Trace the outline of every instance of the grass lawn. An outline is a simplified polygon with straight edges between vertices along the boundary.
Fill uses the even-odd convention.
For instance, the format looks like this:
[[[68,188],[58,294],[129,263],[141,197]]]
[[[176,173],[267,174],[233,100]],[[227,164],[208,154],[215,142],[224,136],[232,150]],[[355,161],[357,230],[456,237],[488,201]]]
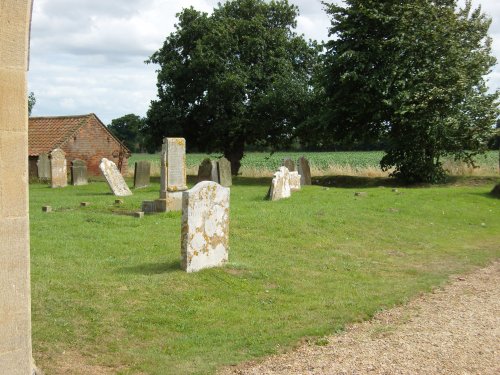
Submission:
[[[35,360],[47,374],[79,373],[160,374],[209,374],[222,366],[289,349],[306,336],[320,344],[323,335],[341,331],[346,324],[370,318],[377,311],[406,301],[411,297],[440,285],[451,275],[482,266],[500,256],[500,201],[487,194],[499,179],[461,180],[447,186],[410,188],[401,187],[397,194],[377,180],[318,180],[324,185],[341,187],[308,186],[287,200],[273,202],[263,201],[270,180],[237,178],[231,190],[230,262],[226,267],[189,274],[180,271],[180,213],[156,214],[138,220],[125,213],[138,210],[141,201],[158,197],[159,183],[137,191],[120,206],[116,206],[107,186],[99,181],[86,186],[55,189],[39,184],[30,185],[32,304],[33,347]],[[42,214],[41,206],[49,204],[56,211]],[[368,192],[367,197],[354,197],[354,191]],[[78,207],[81,201],[92,202],[90,207]]]

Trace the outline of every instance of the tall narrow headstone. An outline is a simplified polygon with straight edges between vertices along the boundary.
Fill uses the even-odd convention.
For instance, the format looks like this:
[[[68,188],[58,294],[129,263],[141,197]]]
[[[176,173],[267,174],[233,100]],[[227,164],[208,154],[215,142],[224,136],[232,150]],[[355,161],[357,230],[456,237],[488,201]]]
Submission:
[[[185,153],[186,147],[184,138],[166,138],[164,142],[166,153],[166,187],[168,192],[175,192],[187,190],[186,175],[186,157]]]
[[[59,149],[56,149],[51,152],[50,156],[51,168],[51,188],[67,187],[67,167],[66,163],[65,154],[63,150]]]
[[[301,190],[301,177],[298,173],[297,171],[294,171],[289,173],[290,183],[290,188],[291,192],[293,192]]]
[[[288,158],[284,158],[283,161],[282,165],[286,167],[289,171],[290,172],[296,171],[295,170],[295,164],[292,159]]]
[[[99,167],[108,184],[114,195],[119,196],[129,196],[133,194],[128,187],[123,177],[119,171],[115,163],[105,158],[102,158]]]
[[[218,164],[219,182],[222,186],[227,187],[233,186],[232,185],[232,181],[231,166],[230,161],[223,157],[222,158],[218,160]]]
[[[301,157],[298,159],[297,168],[298,173],[301,175],[301,185],[310,185],[312,184],[311,175],[310,165],[308,160],[304,157]]]
[[[28,194],[28,139],[27,76],[28,48],[31,0],[0,0],[0,219],[0,374],[17,375],[32,374],[30,290],[29,213]]]
[[[72,161],[71,170],[71,184],[75,186],[87,185],[88,183],[87,165],[85,161],[78,159],[76,159]]]
[[[268,199],[273,201],[291,197],[290,180],[290,173],[286,167],[283,166],[274,174],[268,194]]]
[[[228,261],[229,239],[229,208],[230,190],[214,182],[204,181],[199,183],[191,189],[183,193],[182,208],[181,247],[181,268],[188,272],[195,272],[205,268],[221,266]]]
[[[185,151],[186,146],[184,138],[164,138],[161,155],[161,165],[160,196],[160,200],[166,200],[164,205],[158,205],[158,207],[162,206],[166,208],[166,211],[177,211],[181,209],[182,203],[182,191],[187,190],[186,174]]]
[[[150,185],[150,179],[151,163],[148,161],[139,161],[135,163],[134,178],[134,188],[139,188],[146,187]]]
[[[41,153],[38,158],[37,162],[38,178],[42,181],[46,181],[50,180],[51,176],[51,169],[49,155],[46,153]]]

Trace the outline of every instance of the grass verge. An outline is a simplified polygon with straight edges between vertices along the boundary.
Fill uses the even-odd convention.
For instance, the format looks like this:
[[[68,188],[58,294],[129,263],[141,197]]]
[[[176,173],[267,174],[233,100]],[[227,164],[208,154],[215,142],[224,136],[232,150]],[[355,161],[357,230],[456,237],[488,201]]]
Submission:
[[[391,184],[356,178],[335,188],[335,178],[320,186],[308,186],[287,200],[268,202],[263,200],[270,179],[237,178],[231,191],[230,262],[226,267],[187,275],[180,270],[180,213],[157,214],[136,219],[126,214],[138,209],[142,200],[156,199],[160,185],[137,190],[118,207],[104,182],[96,182],[86,186],[54,189],[38,184],[30,186],[33,342],[35,359],[48,374],[82,373],[154,374],[204,374],[214,372],[217,368],[288,349],[305,337],[320,337],[343,329],[346,324],[370,318],[378,311],[404,302],[418,293],[427,291],[446,282],[448,276],[482,266],[500,255],[500,201],[487,194],[498,180],[456,180],[449,186],[390,189]],[[41,205],[52,205],[55,213],[41,213]],[[360,188],[369,194],[363,197],[353,196]],[[81,201],[91,202],[90,207],[78,207]]]

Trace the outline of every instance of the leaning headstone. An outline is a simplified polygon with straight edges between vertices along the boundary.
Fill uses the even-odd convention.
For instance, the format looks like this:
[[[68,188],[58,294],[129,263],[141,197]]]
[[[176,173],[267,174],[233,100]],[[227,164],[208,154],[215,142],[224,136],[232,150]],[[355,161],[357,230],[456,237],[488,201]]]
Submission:
[[[139,161],[135,163],[134,178],[134,188],[141,188],[146,187],[150,185],[150,179],[151,163],[148,161]]]
[[[67,169],[65,155],[64,151],[60,149],[56,149],[51,152],[50,156],[51,168],[51,188],[66,187],[67,185]]]
[[[86,185],[88,184],[87,166],[85,161],[77,159],[76,159],[72,161],[71,170],[71,184],[75,186]]]
[[[284,158],[283,161],[282,166],[284,166],[291,172],[295,171],[295,164],[292,159],[288,158]]]
[[[310,185],[312,184],[311,177],[311,173],[309,161],[304,157],[300,157],[298,160],[297,166],[297,170],[298,172],[301,176],[301,185]]]
[[[290,189],[292,192],[301,190],[301,177],[298,173],[297,171],[294,171],[289,173],[290,179]]]
[[[268,199],[273,201],[291,197],[290,182],[290,175],[288,169],[282,165],[274,175],[271,184],[268,195]]]
[[[218,163],[218,174],[220,186],[221,185],[225,187],[229,187],[232,186],[231,164],[229,160],[223,157],[222,158],[218,160],[217,165]]]
[[[229,206],[230,190],[212,181],[202,181],[189,190],[183,192],[182,205],[181,248],[181,268],[188,272],[195,272],[205,268],[221,266],[228,261],[229,219]]]
[[[46,181],[50,180],[51,176],[51,169],[49,155],[45,153],[41,153],[38,158],[37,162],[38,178],[42,181]]]
[[[99,167],[108,184],[114,195],[119,196],[129,196],[133,194],[128,187],[123,177],[119,171],[115,163],[105,158],[102,158]]]

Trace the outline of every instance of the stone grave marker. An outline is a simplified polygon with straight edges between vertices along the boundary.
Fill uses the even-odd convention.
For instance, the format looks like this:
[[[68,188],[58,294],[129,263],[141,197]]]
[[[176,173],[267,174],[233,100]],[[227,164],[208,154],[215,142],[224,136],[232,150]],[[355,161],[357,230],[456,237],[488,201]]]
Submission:
[[[500,184],[497,184],[490,193],[491,195],[495,197],[500,198]]]
[[[231,164],[227,158],[223,157],[218,160],[218,174],[220,186],[221,185],[225,187],[229,187],[232,186]]]
[[[198,171],[198,182],[206,181],[210,181],[212,176],[212,173],[213,165],[210,159],[209,158],[205,158],[201,163],[199,166]]]
[[[50,180],[51,176],[51,168],[49,156],[47,153],[41,153],[38,158],[37,162],[38,178],[43,181],[47,181]]]
[[[301,177],[301,185],[312,185],[311,177],[311,173],[309,161],[304,157],[300,157],[298,160],[297,166],[297,170]]]
[[[286,167],[283,166],[275,173],[271,183],[271,186],[268,193],[268,199],[273,201],[291,197],[290,180],[290,173]]]
[[[221,266],[228,261],[229,240],[229,209],[230,189],[211,181],[202,181],[189,190],[183,192],[182,205],[181,250],[181,268],[187,272],[195,272],[205,268]]]
[[[150,185],[150,179],[151,163],[148,161],[139,161],[135,163],[134,176],[134,188],[141,188],[146,187]]]
[[[51,152],[50,156],[51,170],[51,188],[66,187],[67,185],[67,169],[65,155],[64,151],[60,149],[56,149]]]
[[[72,161],[71,170],[71,184],[75,186],[86,185],[88,184],[88,181],[87,166],[85,161],[78,159],[76,159]]]
[[[292,159],[288,158],[284,158],[283,161],[282,166],[284,166],[291,172],[295,171],[295,164]]]
[[[290,188],[291,192],[297,191],[301,190],[301,177],[298,173],[297,171],[294,171],[289,173],[290,179]]]
[[[108,160],[107,158],[102,158],[99,167],[108,184],[114,195],[119,196],[129,196],[133,194],[128,187],[123,177],[119,171],[116,165],[113,161]]]
[[[160,170],[161,174],[160,183],[160,200],[167,200],[156,207],[165,207],[165,211],[177,211],[181,210],[182,204],[182,191],[187,190],[185,156],[185,138],[164,138],[161,155],[161,166]]]

